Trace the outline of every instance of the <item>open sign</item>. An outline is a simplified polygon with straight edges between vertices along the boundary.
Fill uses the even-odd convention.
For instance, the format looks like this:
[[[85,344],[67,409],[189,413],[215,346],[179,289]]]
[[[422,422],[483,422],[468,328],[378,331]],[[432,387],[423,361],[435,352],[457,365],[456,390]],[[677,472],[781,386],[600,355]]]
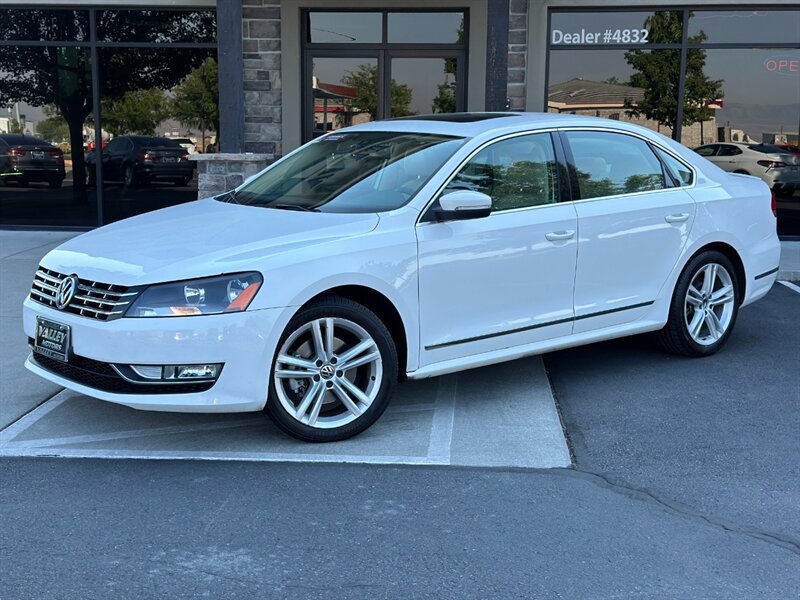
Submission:
[[[767,58],[764,62],[764,67],[768,72],[783,75],[792,75],[796,76],[800,75],[800,57],[795,55],[784,54],[780,55],[774,55]]]

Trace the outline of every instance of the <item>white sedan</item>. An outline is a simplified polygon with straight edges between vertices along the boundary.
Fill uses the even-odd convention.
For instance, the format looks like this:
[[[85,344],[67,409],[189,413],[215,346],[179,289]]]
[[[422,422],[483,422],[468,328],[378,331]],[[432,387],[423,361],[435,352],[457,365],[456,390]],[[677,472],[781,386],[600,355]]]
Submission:
[[[45,378],[88,395],[140,409],[195,412],[266,411],[285,432],[306,441],[338,441],[367,429],[386,408],[398,380],[430,377],[562,348],[652,331],[667,350],[690,356],[708,356],[721,348],[733,331],[738,309],[764,296],[777,278],[780,250],[769,188],[757,178],[726,173],[691,151],[653,131],[617,121],[554,114],[468,113],[414,117],[366,124],[330,133],[298,149],[229,193],[131,218],[76,237],[44,256],[24,305],[24,326],[32,351],[25,366]]]

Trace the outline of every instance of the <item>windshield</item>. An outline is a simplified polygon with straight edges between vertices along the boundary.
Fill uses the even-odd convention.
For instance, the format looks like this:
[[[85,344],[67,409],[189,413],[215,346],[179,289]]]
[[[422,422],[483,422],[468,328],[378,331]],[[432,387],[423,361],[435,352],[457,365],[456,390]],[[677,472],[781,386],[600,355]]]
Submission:
[[[429,134],[394,132],[346,132],[329,135],[309,144],[296,153],[238,189],[235,193],[219,198],[241,204],[286,209],[349,213],[378,212],[392,210],[404,206],[424,184],[464,142],[463,138]]]

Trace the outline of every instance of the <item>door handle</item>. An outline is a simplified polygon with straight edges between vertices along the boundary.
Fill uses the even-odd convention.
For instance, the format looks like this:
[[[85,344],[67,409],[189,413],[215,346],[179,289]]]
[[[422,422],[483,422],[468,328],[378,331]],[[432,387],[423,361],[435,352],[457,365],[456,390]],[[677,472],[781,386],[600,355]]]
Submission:
[[[570,239],[574,236],[575,232],[574,230],[561,230],[563,231],[558,231],[547,233],[545,236],[547,240],[552,241],[566,240]]]
[[[689,218],[689,213],[678,213],[676,214],[669,215],[664,218],[667,223],[679,223],[687,221]]]

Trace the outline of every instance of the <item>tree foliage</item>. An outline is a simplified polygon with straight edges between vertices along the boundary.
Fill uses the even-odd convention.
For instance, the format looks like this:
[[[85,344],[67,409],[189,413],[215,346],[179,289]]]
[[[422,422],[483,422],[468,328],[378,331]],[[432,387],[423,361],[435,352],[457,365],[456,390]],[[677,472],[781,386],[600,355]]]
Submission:
[[[626,59],[635,71],[630,80],[630,85],[644,89],[644,97],[635,104],[626,102],[629,113],[634,116],[644,115],[647,119],[653,119],[671,128],[675,138],[678,130],[676,122],[680,76],[680,49],[637,50],[625,52]],[[682,125],[688,125],[711,118],[715,112],[708,105],[711,101],[723,98],[722,80],[712,80],[704,74],[706,51],[691,47],[687,52],[684,97],[684,108]],[[649,39],[653,43],[670,43],[681,38],[682,20],[680,11],[659,11],[647,19],[646,26],[650,31]],[[699,44],[707,39],[707,35],[701,31],[688,39],[690,44]]]
[[[56,143],[63,143],[68,141],[70,134],[69,125],[62,115],[53,115],[37,123],[36,129],[38,137]]]
[[[378,106],[377,91],[378,87],[377,66],[373,65],[361,64],[356,72],[348,72],[342,79],[343,84],[355,89],[356,95],[352,102],[352,106],[356,111],[369,113],[372,119],[377,119],[378,113]],[[408,116],[414,114],[410,109],[410,104],[412,100],[412,89],[406,84],[398,84],[393,78],[390,83],[391,89],[391,117]]]
[[[215,132],[218,141],[220,123],[218,99],[219,91],[217,62],[212,58],[208,58],[183,79],[174,90],[174,96],[172,102],[172,115],[184,126],[196,128],[203,131],[210,130]]]
[[[117,99],[102,99],[101,116],[103,128],[114,135],[132,134],[149,135],[154,135],[158,124],[170,117],[171,107],[170,101],[163,90],[156,88],[134,90],[127,92]]]

